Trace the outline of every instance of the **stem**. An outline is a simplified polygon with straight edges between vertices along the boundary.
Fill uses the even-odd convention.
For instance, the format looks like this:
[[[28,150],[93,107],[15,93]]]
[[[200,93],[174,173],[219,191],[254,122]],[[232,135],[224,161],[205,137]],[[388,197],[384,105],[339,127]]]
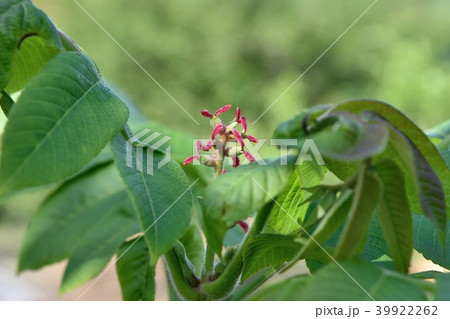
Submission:
[[[240,246],[236,254],[221,276],[213,282],[206,282],[200,286],[200,291],[203,293],[208,295],[211,299],[216,300],[225,298],[234,288],[241,274],[243,263],[243,251],[247,243],[249,238],[258,234],[261,232],[266,222],[274,203],[271,201],[262,208],[260,212],[256,215],[255,219],[249,231]]]
[[[211,274],[213,273],[214,263],[215,254],[213,249],[212,249],[211,245],[207,245],[205,257],[204,270],[202,274],[202,280],[205,280],[210,277]]]
[[[271,268],[267,269],[245,281],[241,286],[237,287],[233,293],[225,300],[229,301],[238,301],[242,300],[251,294],[255,290],[258,288],[275,274],[277,273],[277,269]]]
[[[198,290],[192,287],[186,282],[182,269],[180,262],[173,248],[164,254],[164,260],[168,276],[172,279],[170,280],[169,284],[171,284],[182,298],[188,300],[206,300],[206,296],[198,291]]]

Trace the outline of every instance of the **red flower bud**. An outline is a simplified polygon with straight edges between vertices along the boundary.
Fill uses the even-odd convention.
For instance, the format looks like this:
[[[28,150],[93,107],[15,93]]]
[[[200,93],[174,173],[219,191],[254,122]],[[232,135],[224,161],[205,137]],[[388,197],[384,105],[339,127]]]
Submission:
[[[202,148],[203,151],[209,151],[212,147],[214,144],[214,140],[208,140],[207,144],[203,147]]]
[[[198,140],[197,143],[196,148],[198,156],[199,154],[200,156],[201,152],[202,144],[200,140]]]
[[[235,156],[236,157],[232,157],[233,163],[233,167],[236,167],[240,165],[240,162],[239,157]]]
[[[240,133],[235,129],[232,130],[234,137],[236,140],[240,145],[243,150],[244,147],[244,142],[242,137]]]
[[[250,161],[248,162],[254,162],[255,160],[254,156],[247,151],[245,150],[243,150],[243,153],[245,157]]]
[[[204,109],[202,110],[201,111],[202,116],[212,119],[210,118],[213,118],[213,116],[208,110]]]
[[[220,108],[215,112],[215,116],[219,116],[218,115],[223,113],[227,111],[231,108],[231,105],[226,105]]]
[[[246,137],[250,142],[254,143],[258,143],[259,140],[255,137],[250,135],[246,135]]]
[[[183,163],[183,165],[187,165],[191,163],[196,159],[197,159],[201,158],[197,155],[193,156],[191,156],[186,159]]]
[[[245,117],[242,117],[240,121],[240,123],[243,129],[243,132],[246,133],[247,131],[247,121]]]
[[[239,107],[238,106],[235,112],[235,121],[239,123],[240,123],[241,119],[241,111]]]
[[[238,221],[237,223],[243,230],[245,234],[247,233],[249,229],[249,225],[245,222],[241,221]]]
[[[214,140],[217,135],[223,133],[224,129],[225,129],[224,125],[220,122],[218,123],[217,123],[213,130],[212,134],[211,135],[211,139]]]
[[[223,169],[221,173],[222,175],[228,172],[227,171],[226,169],[225,169]]]

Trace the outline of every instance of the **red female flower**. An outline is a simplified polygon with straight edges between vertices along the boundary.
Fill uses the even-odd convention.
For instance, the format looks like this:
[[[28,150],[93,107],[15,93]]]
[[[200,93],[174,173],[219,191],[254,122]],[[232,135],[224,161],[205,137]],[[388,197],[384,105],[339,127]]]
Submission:
[[[247,151],[245,150],[242,151],[244,155],[249,161],[250,162],[254,162],[255,160],[254,156]]]
[[[202,143],[199,139],[197,142],[196,151],[197,149],[197,155],[191,156],[186,159],[183,163],[183,165],[187,165],[191,163],[196,159],[200,160],[201,154]]]
[[[237,142],[240,144],[242,150],[245,147],[243,139],[240,133],[235,129],[232,130],[233,134],[233,135]]]
[[[208,151],[212,148],[214,144],[214,140],[212,138],[211,141],[210,139],[204,147],[202,147],[203,152],[204,151]]]
[[[214,115],[214,116],[218,117],[217,116],[220,114],[224,113],[230,109],[231,107],[231,105],[226,105],[222,107],[217,110]]]
[[[211,118],[215,117],[208,111],[209,110],[204,109],[201,111],[202,116],[212,119]]]
[[[243,133],[246,133],[247,131],[247,121],[245,117],[243,117],[241,118],[239,123],[240,123],[243,129]]]
[[[225,105],[217,110],[214,115],[205,109],[201,111],[202,115],[210,119],[213,130],[211,134],[211,138],[203,147],[201,142],[197,140],[197,155],[189,157],[182,163],[185,165],[189,164],[197,159],[203,164],[210,167],[214,167],[216,177],[226,172],[223,166],[225,157],[230,157],[234,168],[240,165],[240,160],[239,156],[243,154],[247,160],[251,162],[255,161],[254,156],[244,149],[245,147],[244,139],[248,139],[251,143],[256,143],[259,141],[256,137],[246,134],[247,130],[247,121],[245,117],[241,116],[241,108],[236,109],[234,118],[231,122],[224,124],[218,116],[219,115],[228,111],[231,107],[231,105]],[[240,146],[229,146],[228,141],[237,141]],[[242,133],[235,128],[239,123],[242,127]],[[201,151],[209,152],[211,156],[202,155]],[[220,136],[220,142],[216,143],[216,137]]]
[[[259,140],[255,137],[250,135],[245,135],[245,139],[246,137],[250,142],[254,143],[258,143]]]
[[[218,123],[217,123],[213,130],[212,134],[211,135],[211,140],[214,140],[217,135],[222,134],[225,130],[225,126],[220,122]]]

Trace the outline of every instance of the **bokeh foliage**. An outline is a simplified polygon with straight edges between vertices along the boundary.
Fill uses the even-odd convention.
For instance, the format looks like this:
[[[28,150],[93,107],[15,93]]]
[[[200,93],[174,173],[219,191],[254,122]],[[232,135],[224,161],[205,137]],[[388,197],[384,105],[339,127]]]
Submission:
[[[120,44],[132,55],[200,122],[199,109],[206,107],[213,109],[224,104],[231,104],[244,108],[251,124],[373,1],[369,0],[330,1],[326,0],[249,0],[243,1],[171,0],[97,1],[78,0]],[[422,127],[427,128],[435,125],[448,117],[448,93],[450,89],[450,22],[448,18],[450,3],[446,0],[404,0],[392,1],[380,0],[349,31],[252,129],[259,137],[268,136],[279,122],[288,118],[300,108],[361,97],[388,101],[405,112]],[[183,125],[184,129],[201,136],[205,134],[205,129],[196,125],[162,92],[72,0],[51,1],[35,0],[35,4],[49,14],[57,25],[73,37],[99,66],[104,76],[126,92],[150,119],[176,126]]]

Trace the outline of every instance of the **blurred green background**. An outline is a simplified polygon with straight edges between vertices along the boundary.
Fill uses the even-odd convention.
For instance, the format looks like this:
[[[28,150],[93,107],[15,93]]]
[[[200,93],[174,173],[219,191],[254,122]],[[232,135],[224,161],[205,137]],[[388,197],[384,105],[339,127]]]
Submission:
[[[35,0],[36,5],[45,10],[58,26],[69,34],[96,62],[105,77],[131,97],[147,117],[201,136],[208,134],[209,128],[198,112],[203,108],[214,109],[225,104],[240,106],[251,123],[334,41],[346,30],[349,26],[374,0],[331,1],[327,0],[229,0],[225,1],[197,0],[112,0],[78,1],[118,42],[199,122],[206,125],[198,127],[133,61],[71,0]],[[380,0],[328,51],[318,63],[251,128],[251,132],[260,137],[268,137],[277,124],[303,109],[316,104],[338,103],[348,99],[364,97],[386,101],[401,109],[425,129],[449,118],[450,76],[450,4],[449,0]]]
[[[73,38],[98,65],[104,77],[131,98],[146,117],[198,137],[206,137],[210,131],[208,123],[199,113],[203,107],[212,111],[227,103],[241,108],[251,124],[372,4],[374,0],[349,0],[343,1],[321,0],[208,0],[110,0],[77,0],[201,125],[197,125],[71,0],[34,0],[35,4],[46,12],[58,26]],[[249,129],[249,133],[261,138],[269,138],[276,125],[304,109],[316,104],[335,104],[353,98],[374,98],[392,104],[403,111],[425,129],[450,118],[450,0],[379,0],[274,106]],[[0,280],[3,266],[14,272],[18,249],[29,217],[46,190],[19,196],[0,206]],[[50,276],[45,283],[56,282],[60,279]],[[49,291],[56,292],[57,288],[50,287]]]

